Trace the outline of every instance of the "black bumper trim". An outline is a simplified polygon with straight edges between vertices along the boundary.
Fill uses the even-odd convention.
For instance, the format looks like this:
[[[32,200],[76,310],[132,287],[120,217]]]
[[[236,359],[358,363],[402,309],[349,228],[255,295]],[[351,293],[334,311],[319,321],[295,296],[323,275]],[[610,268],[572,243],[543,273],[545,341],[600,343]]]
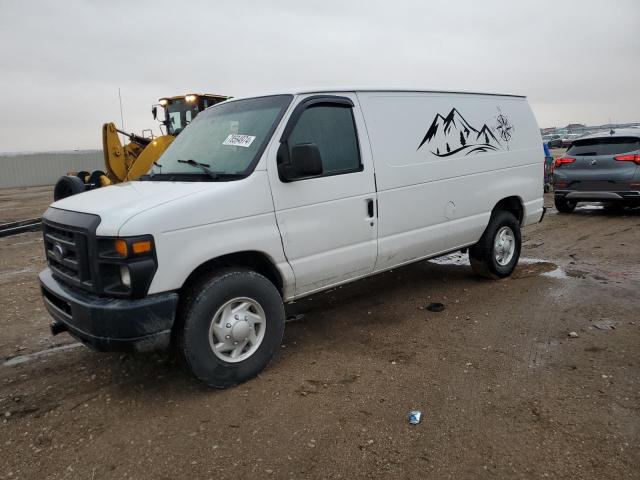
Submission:
[[[614,202],[619,201],[623,201],[640,202],[640,191],[628,190],[630,191],[600,191],[578,190],[554,190],[554,197],[561,199],[567,198],[571,200],[580,201],[591,201],[595,202],[610,201]]]
[[[39,276],[45,307],[56,323],[64,325],[70,334],[89,346],[102,351],[148,351],[168,347],[178,301],[178,294],[174,292],[153,295],[140,299],[118,299],[101,297],[67,287],[54,279],[48,267]]]

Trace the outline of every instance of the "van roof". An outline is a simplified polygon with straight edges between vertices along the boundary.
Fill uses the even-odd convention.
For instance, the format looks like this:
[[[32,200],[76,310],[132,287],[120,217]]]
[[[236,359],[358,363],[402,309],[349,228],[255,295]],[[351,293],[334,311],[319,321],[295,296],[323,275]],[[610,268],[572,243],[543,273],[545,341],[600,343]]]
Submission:
[[[351,91],[374,92],[408,92],[431,93],[464,94],[480,95],[499,96],[506,96],[510,97],[527,98],[521,95],[478,92],[429,89],[401,88],[396,88],[356,87],[351,87],[341,88],[331,87],[322,89],[316,88],[309,88],[297,89],[294,93],[302,94],[326,92],[341,92]]]
[[[257,92],[254,94],[249,94],[236,97],[232,100],[282,94],[302,94],[325,93],[354,92],[395,92],[436,93],[455,94],[470,95],[493,96],[520,98],[527,98],[523,95],[507,94],[481,92],[442,90],[432,89],[434,90],[412,88],[366,87],[333,87],[321,88],[316,87],[312,88],[296,88],[284,89],[267,93],[263,92]]]

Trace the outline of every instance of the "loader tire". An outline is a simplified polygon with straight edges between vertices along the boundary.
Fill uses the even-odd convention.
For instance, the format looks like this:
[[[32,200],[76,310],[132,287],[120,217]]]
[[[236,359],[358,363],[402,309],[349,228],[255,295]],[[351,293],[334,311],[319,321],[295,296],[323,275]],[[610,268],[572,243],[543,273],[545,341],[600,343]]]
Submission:
[[[89,172],[85,171],[79,171],[76,175],[79,179],[83,181],[85,184],[88,179],[87,177],[90,175]]]
[[[98,188],[102,186],[102,184],[101,177],[105,176],[105,172],[98,170],[94,170],[90,175],[87,181],[87,183],[90,189]]]
[[[84,192],[86,189],[84,182],[76,176],[65,175],[61,177],[56,183],[54,187],[54,201],[62,200],[62,199]]]

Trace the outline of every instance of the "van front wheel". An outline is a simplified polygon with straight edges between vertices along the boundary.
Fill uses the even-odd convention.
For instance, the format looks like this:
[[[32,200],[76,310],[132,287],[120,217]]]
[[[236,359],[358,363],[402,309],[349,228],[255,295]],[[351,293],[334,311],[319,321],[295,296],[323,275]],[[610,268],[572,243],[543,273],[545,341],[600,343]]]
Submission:
[[[489,278],[503,278],[509,276],[514,270],[519,258],[521,249],[521,236],[519,223],[512,213],[505,211],[499,211],[493,213],[489,223],[478,243],[469,249],[469,256],[471,265],[475,273],[481,276]]]
[[[267,278],[253,271],[229,269],[201,279],[188,289],[181,311],[182,323],[177,333],[178,347],[189,368],[198,379],[210,386],[218,388],[227,388],[254,377],[264,369],[280,346],[284,330],[285,316],[283,302],[277,289]]]

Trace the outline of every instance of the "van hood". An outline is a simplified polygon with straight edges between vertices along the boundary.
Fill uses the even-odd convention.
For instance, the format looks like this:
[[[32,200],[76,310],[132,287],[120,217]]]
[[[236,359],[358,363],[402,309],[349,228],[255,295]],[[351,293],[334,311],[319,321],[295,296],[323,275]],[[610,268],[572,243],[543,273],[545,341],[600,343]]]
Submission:
[[[111,235],[116,234],[118,227],[135,215],[158,206],[208,189],[223,188],[229,182],[199,182],[133,181],[95,189],[54,202],[50,207],[66,210],[94,214],[100,216],[102,221],[99,230]]]
[[[238,180],[217,182],[133,181],[100,188],[69,197],[52,204],[52,208],[97,215],[101,218],[96,232],[98,236],[120,236],[150,234],[162,234],[182,229],[269,213],[273,214],[273,204],[266,170],[255,170],[250,176]]]

